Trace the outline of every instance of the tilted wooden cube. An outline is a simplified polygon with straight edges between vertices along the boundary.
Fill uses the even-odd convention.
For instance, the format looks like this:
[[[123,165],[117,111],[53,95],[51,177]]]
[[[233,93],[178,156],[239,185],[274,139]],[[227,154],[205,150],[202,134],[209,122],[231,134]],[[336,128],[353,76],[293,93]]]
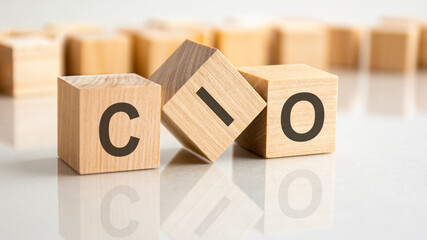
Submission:
[[[385,70],[405,72],[416,70],[418,61],[419,37],[419,31],[417,27],[405,26],[394,26],[384,25],[372,29],[370,35],[370,66],[372,70]]]
[[[123,73],[128,73],[132,72],[131,53],[131,49],[129,40],[126,36],[111,34],[113,35],[105,34],[83,34],[81,35],[74,35],[68,38],[67,43],[67,75],[74,75],[104,74]]]
[[[335,138],[338,78],[334,75],[303,64],[294,65],[277,65],[239,68],[240,72],[263,98],[267,101],[267,107],[246,129],[235,141],[245,148],[266,158],[270,158],[314,154],[334,152],[335,148]]]
[[[135,59],[135,72],[144,77],[150,77],[186,39],[189,39],[197,41],[197,34],[191,32],[148,29],[140,30],[135,33],[134,49]]]
[[[55,92],[56,88],[56,78],[59,76],[61,68],[60,53],[60,43],[49,38],[39,37],[18,37],[16,38],[7,38],[0,40],[0,92],[6,94],[14,96]]]
[[[277,54],[275,64],[305,64],[322,69],[328,69],[330,60],[329,51],[329,36],[326,28],[320,24],[278,24],[275,35],[276,35],[275,45]]]
[[[214,162],[261,111],[266,106],[265,102],[222,54],[215,49],[186,40],[161,67],[154,73],[150,79],[162,85],[163,90],[162,103],[162,122],[178,140],[186,147]]]
[[[245,26],[228,25],[230,26],[223,26],[218,28],[215,33],[215,47],[219,49],[235,66],[254,66],[270,64],[271,58],[270,50],[272,38],[272,28],[265,26],[249,27]]]
[[[339,26],[335,25],[328,27],[329,31],[330,47],[329,45],[330,53],[330,65],[333,67],[341,67],[356,68],[359,66],[360,52],[360,40],[361,28],[357,26]]]
[[[133,170],[159,167],[160,106],[161,89],[159,85],[134,74],[112,74],[108,75],[95,75],[58,77],[58,155],[68,164],[80,174]]]

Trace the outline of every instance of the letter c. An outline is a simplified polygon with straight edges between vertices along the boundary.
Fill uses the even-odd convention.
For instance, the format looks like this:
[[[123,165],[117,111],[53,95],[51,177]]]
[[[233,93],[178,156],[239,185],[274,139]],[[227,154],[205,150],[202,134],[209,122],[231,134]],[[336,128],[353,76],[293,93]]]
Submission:
[[[99,133],[100,141],[102,146],[106,152],[113,156],[120,157],[126,156],[132,153],[137,147],[139,142],[139,138],[131,136],[129,142],[123,147],[119,148],[113,145],[110,138],[109,129],[110,121],[113,115],[118,112],[123,112],[127,114],[131,120],[135,118],[139,117],[139,113],[135,107],[128,103],[122,103],[117,103],[112,105],[106,109],[101,118],[99,128]]]

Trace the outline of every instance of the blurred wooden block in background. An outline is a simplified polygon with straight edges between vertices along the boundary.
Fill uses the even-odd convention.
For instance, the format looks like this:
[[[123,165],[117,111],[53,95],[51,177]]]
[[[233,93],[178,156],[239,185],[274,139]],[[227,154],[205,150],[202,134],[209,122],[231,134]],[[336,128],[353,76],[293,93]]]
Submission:
[[[162,112],[162,122],[177,139],[186,147],[213,162],[227,149],[237,137],[262,110],[265,106],[265,102],[239,73],[229,61],[216,49],[186,40],[150,78],[161,85],[163,89]]]
[[[46,32],[47,32],[54,35],[62,35],[83,34],[100,34],[104,32],[104,28],[100,25],[88,22],[52,22],[47,24],[46,24],[44,28]]]
[[[67,39],[67,75],[78,75],[101,74],[126,73],[132,72],[132,66],[130,54],[131,49],[129,40],[126,36],[117,34],[118,35],[96,34],[84,34],[80,35],[73,35]]]
[[[40,37],[16,37],[12,38],[7,38],[0,40],[0,92],[6,94],[14,96],[52,92],[56,92],[56,78],[59,76],[61,68],[60,53],[60,46],[59,42],[48,38]]]
[[[62,77],[58,77],[58,155],[68,164],[80,174],[133,170],[159,167],[160,106],[161,90],[160,86],[135,74],[110,74],[108,75],[93,75]]]
[[[359,66],[360,46],[360,40],[361,28],[357,26],[328,26],[330,42],[329,50],[330,48],[330,63],[332,67],[356,68]]]
[[[267,107],[245,130],[236,140],[238,144],[247,149],[266,158],[270,158],[335,152],[335,138],[338,78],[334,75],[328,73],[303,64],[277,65],[253,67],[239,67],[240,72],[263,98],[267,103]]]
[[[11,37],[12,33],[13,33],[13,29],[12,28],[2,27],[1,25],[0,30],[0,39],[7,37]]]
[[[213,27],[209,23],[193,19],[168,18],[153,18],[148,20],[145,24],[146,28],[157,30],[170,31],[181,32],[193,34],[194,36],[192,40],[198,43],[209,46],[214,46],[214,31]]]
[[[134,67],[135,72],[142,76],[147,78],[153,74],[183,42],[187,39],[196,40],[198,35],[190,32],[150,29],[144,28],[146,29],[139,29],[127,32],[133,40]]]
[[[215,47],[219,49],[235,66],[253,66],[270,64],[271,60],[271,52],[270,48],[272,43],[272,27],[264,26],[251,27],[247,26],[227,25],[217,28],[215,35]]]
[[[420,43],[419,58],[420,66],[423,68],[427,68],[427,23],[426,23],[421,26],[420,37]]]
[[[60,41],[61,47],[62,75],[66,74],[67,65],[69,65],[71,60],[70,61],[70,56],[67,55],[67,38],[72,35],[85,34],[100,34],[104,32],[104,30],[102,26],[93,23],[87,22],[54,22],[44,25],[44,31],[49,35]]]
[[[329,54],[329,36],[326,28],[322,24],[314,23],[278,23],[275,32],[275,41],[274,46],[278,55],[274,57],[275,61],[274,64],[305,64],[322,69],[328,69],[330,61]]]
[[[418,60],[419,38],[419,31],[417,27],[413,26],[397,26],[383,25],[372,29],[370,35],[370,66],[372,70],[400,71],[401,72],[416,71]]]

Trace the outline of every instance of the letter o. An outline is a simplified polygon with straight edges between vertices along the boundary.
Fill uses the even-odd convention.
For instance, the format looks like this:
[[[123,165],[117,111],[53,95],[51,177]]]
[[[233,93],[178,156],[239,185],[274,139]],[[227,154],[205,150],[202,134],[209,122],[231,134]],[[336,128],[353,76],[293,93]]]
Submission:
[[[285,135],[290,139],[297,142],[301,142],[308,141],[316,137],[320,132],[323,126],[325,114],[323,105],[320,99],[315,95],[311,93],[306,92],[302,92],[291,96],[285,103],[282,109],[281,118],[281,123],[282,129]],[[292,109],[296,103],[301,101],[308,101],[313,105],[315,113],[315,120],[312,128],[308,132],[304,133],[298,133],[292,128],[291,123],[291,113]]]

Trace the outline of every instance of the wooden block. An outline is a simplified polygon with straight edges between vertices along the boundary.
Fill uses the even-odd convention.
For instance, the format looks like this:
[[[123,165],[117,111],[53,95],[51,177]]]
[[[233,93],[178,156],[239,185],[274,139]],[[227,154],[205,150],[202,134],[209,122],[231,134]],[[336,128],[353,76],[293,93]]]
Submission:
[[[196,20],[189,19],[169,18],[153,18],[148,20],[145,24],[147,28],[160,30],[167,31],[173,31],[193,34],[195,36],[194,41],[204,45],[210,46],[214,46],[214,28],[209,23]]]
[[[151,168],[157,168],[159,164],[160,109],[160,86],[135,74],[112,74],[108,75],[95,75],[58,77],[58,155],[68,164],[80,174],[133,170]]]
[[[336,76],[303,64],[294,65],[277,65],[253,67],[239,67],[240,72],[263,98],[267,101],[267,107],[246,129],[235,141],[245,148],[266,158],[270,158],[325,153],[329,153],[335,151],[335,138],[338,78]]]
[[[320,24],[304,23],[300,24],[290,23],[278,24],[278,25],[275,31],[276,38],[274,47],[275,46],[277,54],[275,64],[305,64],[322,69],[328,69],[330,60],[329,55],[329,38],[327,30],[324,26]]]
[[[0,92],[15,96],[33,94],[37,94],[56,91],[56,79],[59,74],[61,69],[60,52],[60,43],[49,38],[35,37],[20,37],[18,38],[8,38],[0,40]]]
[[[156,169],[145,171],[138,171],[110,174],[100,174],[79,176],[68,166],[62,161],[58,159],[58,193],[54,193],[58,198],[57,208],[58,212],[58,232],[65,239],[138,239],[142,237],[145,239],[159,239],[160,229],[159,223],[160,201],[160,180],[159,171]]]
[[[270,234],[322,228],[333,226],[334,204],[334,154],[329,154],[294,157],[283,159],[272,159],[264,161],[236,145],[233,147],[233,154],[232,171],[233,181],[240,188],[264,211],[264,215],[261,221],[257,224],[257,228],[265,234]]]
[[[0,39],[7,37],[11,37],[13,32],[13,29],[4,27],[0,27]]]
[[[330,45],[329,47],[330,51],[330,65],[333,67],[338,67],[355,68],[359,67],[360,45],[360,37],[361,31],[360,27],[354,26],[328,26],[329,33]]]
[[[270,64],[271,60],[271,53],[270,49],[272,42],[272,27],[268,26],[262,26],[254,27],[231,25],[228,25],[217,28],[215,35],[215,47],[219,49],[235,66],[253,66]]]
[[[85,35],[74,35],[68,38],[67,48],[67,75],[74,75],[104,74],[121,73],[127,73],[132,72],[132,66],[130,54],[131,49],[129,40],[126,36],[120,35],[88,34],[90,35],[83,34]]]
[[[370,38],[370,66],[372,70],[400,71],[401,72],[415,71],[417,67],[418,57],[418,49],[419,39],[418,29],[414,27],[382,26],[371,29]]]
[[[62,71],[61,75],[66,74],[67,66],[71,64],[70,61],[71,61],[70,56],[67,56],[67,44],[69,44],[69,41],[67,41],[67,38],[73,35],[90,34],[102,34],[104,30],[101,26],[92,23],[80,22],[53,22],[45,25],[44,30],[46,33],[55,38],[61,43],[61,53],[62,67]]]
[[[221,53],[216,49],[201,45],[187,40],[183,43],[161,67],[149,78],[163,86],[162,115],[162,122],[176,138],[186,147],[214,162],[261,111],[266,105],[264,101]]]
[[[195,40],[198,36],[193,33],[189,32],[171,31],[148,29],[140,30],[135,33],[135,37],[134,54],[136,55],[135,60],[135,71],[140,75],[147,78],[153,74],[183,42],[187,39]]]
[[[56,145],[57,138],[56,127],[57,105],[57,100],[55,95],[46,95],[48,96],[43,96],[19,98],[15,98],[7,96],[0,96],[0,109],[2,110],[2,114],[0,114],[0,142],[2,142],[16,150],[33,149],[47,147],[52,147]]]
[[[419,62],[421,67],[423,68],[427,68],[427,23],[421,26],[420,37],[420,43],[419,48],[420,46],[419,55]]]
[[[201,164],[202,160],[186,150],[183,149],[178,152],[164,169],[161,174],[161,227],[174,239],[240,239],[252,228],[262,215],[260,208],[251,200],[223,173],[214,165],[210,164]]]
[[[45,25],[44,30],[49,33],[53,35],[63,35],[84,34],[100,34],[104,32],[104,30],[102,26],[93,23],[85,22],[52,22]]]

